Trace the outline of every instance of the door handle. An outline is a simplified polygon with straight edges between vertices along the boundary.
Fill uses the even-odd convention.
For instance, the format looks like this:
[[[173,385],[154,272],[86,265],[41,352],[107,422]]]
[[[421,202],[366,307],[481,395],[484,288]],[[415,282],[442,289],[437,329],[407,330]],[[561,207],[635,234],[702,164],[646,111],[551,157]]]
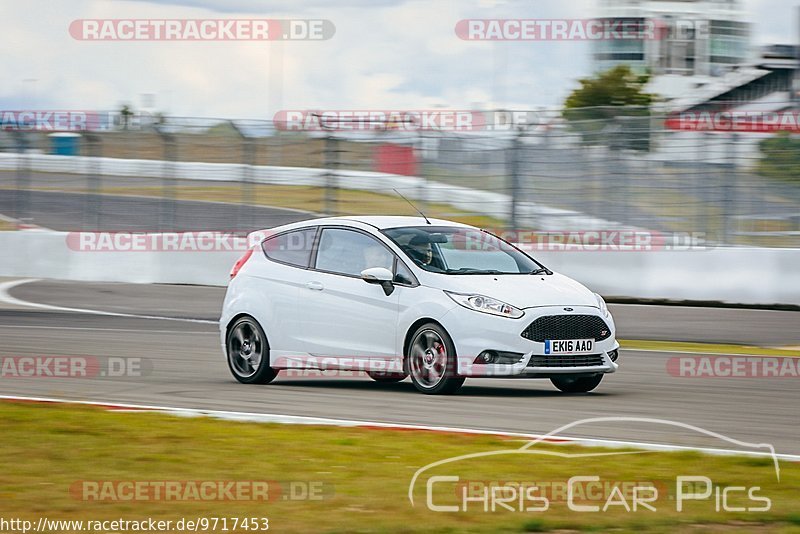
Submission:
[[[317,281],[306,282],[306,287],[311,290],[320,291],[324,289],[324,287],[322,283]]]

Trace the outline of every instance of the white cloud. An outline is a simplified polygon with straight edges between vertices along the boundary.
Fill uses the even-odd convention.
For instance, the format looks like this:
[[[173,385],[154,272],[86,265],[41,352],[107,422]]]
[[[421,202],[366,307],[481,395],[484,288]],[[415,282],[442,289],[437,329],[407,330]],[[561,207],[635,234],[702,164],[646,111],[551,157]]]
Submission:
[[[322,0],[295,2],[288,0],[158,0],[134,1],[79,0],[68,2],[31,1],[0,4],[0,16],[4,22],[4,38],[0,46],[5,83],[0,88],[2,108],[112,109],[127,101],[139,108],[142,93],[156,94],[156,108],[181,115],[270,118],[277,109],[335,108],[384,109],[440,107],[461,108],[483,105],[522,108],[558,105],[579,78],[589,73],[589,49],[585,42],[469,42],[458,39],[454,30],[457,21],[466,18],[584,18],[594,14],[595,0],[475,1],[347,0],[333,5]],[[319,42],[91,42],[72,40],[67,31],[70,21],[83,18],[203,18],[208,17],[324,18],[335,22],[336,34],[331,40]],[[757,42],[792,42],[796,9],[778,0],[750,0],[746,5],[756,22]]]

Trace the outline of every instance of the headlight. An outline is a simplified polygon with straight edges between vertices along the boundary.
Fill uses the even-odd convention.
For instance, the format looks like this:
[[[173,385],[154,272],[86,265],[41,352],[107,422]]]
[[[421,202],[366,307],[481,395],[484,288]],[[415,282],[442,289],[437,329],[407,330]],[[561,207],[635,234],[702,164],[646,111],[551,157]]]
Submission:
[[[596,297],[598,305],[602,314],[605,318],[609,316],[609,312],[606,303],[602,297],[598,294],[594,292],[594,296]]]
[[[523,311],[504,302],[488,297],[482,295],[453,293],[445,291],[448,296],[461,306],[476,311],[504,317],[514,318],[518,318],[524,315]]]

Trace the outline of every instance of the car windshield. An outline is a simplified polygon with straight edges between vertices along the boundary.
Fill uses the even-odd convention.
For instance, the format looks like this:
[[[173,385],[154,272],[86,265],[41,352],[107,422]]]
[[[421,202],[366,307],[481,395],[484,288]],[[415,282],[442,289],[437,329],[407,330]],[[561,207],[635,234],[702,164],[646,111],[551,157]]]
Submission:
[[[543,267],[531,258],[508,243],[487,232],[473,228],[421,226],[419,227],[402,227],[383,230],[384,234],[397,244],[414,263],[426,271],[456,275],[485,274],[528,274],[541,271]]]

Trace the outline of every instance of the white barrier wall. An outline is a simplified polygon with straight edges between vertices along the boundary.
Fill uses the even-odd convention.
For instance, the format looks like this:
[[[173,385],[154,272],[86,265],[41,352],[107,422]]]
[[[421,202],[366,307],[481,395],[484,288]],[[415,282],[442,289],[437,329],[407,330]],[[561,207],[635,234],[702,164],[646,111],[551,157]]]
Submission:
[[[688,300],[767,305],[778,304],[800,305],[800,249],[734,248],[714,248],[703,250],[622,251],[533,251],[532,255],[549,267],[578,280],[604,296],[650,299]],[[68,233],[43,231],[0,232],[0,276],[45,278],[69,280],[144,283],[172,283],[206,285],[226,285],[231,265],[242,255],[241,250],[162,252],[85,252],[68,245]]]
[[[604,296],[646,299],[662,299],[769,305],[776,304],[800,305],[800,249],[774,248],[711,248],[704,250],[623,251],[533,252],[533,256],[550,268],[574,278]]]
[[[242,181],[244,165],[196,162],[167,162],[159,160],[144,160],[32,154],[0,153],[0,170],[17,170],[24,159],[24,166],[35,172],[52,172],[138,178],[168,178],[205,181]],[[335,173],[339,188],[394,194],[392,190],[397,189],[413,200],[447,204],[463,210],[503,219],[509,215],[511,199],[509,195],[423,180],[417,177],[375,172],[338,169]],[[519,202],[517,208],[519,220],[527,227],[535,227],[545,231],[601,229],[620,229],[623,225],[574,211],[540,205],[532,202]],[[263,166],[250,166],[249,179],[256,183],[280,185],[323,186],[331,170],[322,168]]]
[[[12,276],[84,281],[144,283],[164,283],[210,285],[226,285],[232,265],[244,253],[240,250],[188,251],[173,252],[153,251],[82,251],[68,244],[69,232],[32,231],[0,232],[0,276]]]

